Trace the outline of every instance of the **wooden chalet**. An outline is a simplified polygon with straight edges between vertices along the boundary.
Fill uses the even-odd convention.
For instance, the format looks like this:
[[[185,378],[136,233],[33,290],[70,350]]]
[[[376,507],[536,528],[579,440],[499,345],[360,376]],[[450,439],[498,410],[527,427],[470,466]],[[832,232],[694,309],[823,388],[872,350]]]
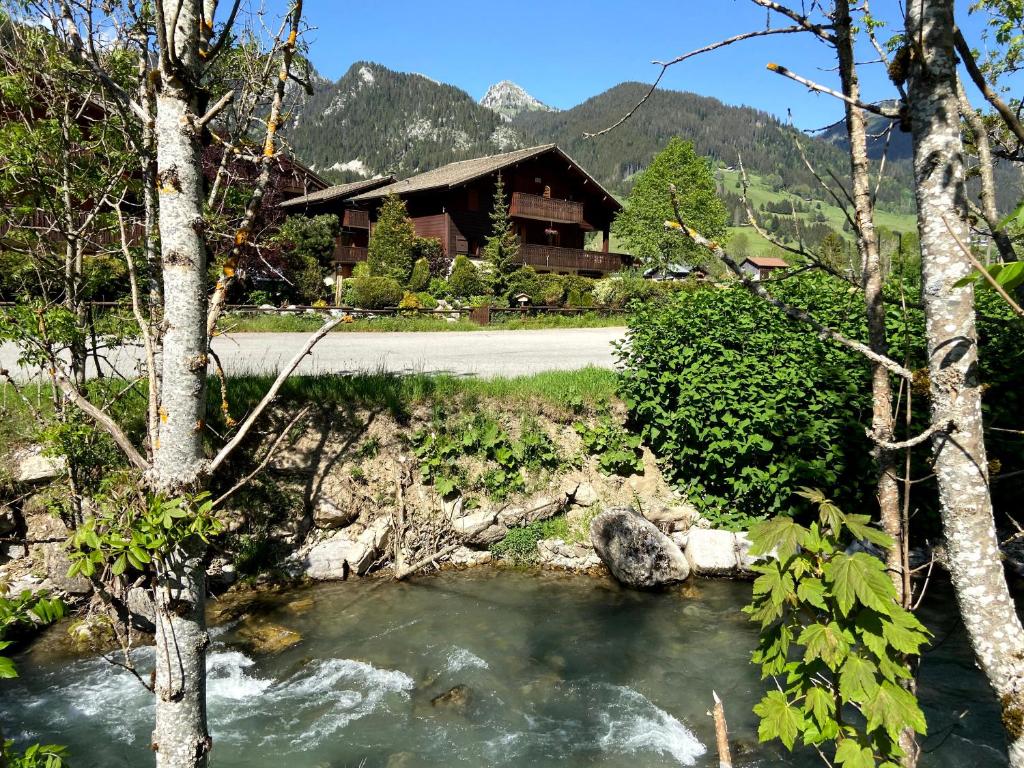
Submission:
[[[615,198],[556,145],[550,144],[457,162],[399,181],[390,178],[369,180],[333,187],[283,203],[285,210],[309,214],[336,213],[344,227],[334,255],[341,276],[350,276],[355,264],[366,259],[366,247],[382,201],[390,193],[404,200],[418,236],[437,238],[448,256],[464,255],[477,260],[491,229],[490,217],[498,173],[502,176],[512,221],[521,244],[519,259],[542,273],[576,274],[598,277],[632,263],[628,255],[609,252],[609,232],[613,218],[622,207]],[[598,242],[592,249],[585,248],[588,236]]]

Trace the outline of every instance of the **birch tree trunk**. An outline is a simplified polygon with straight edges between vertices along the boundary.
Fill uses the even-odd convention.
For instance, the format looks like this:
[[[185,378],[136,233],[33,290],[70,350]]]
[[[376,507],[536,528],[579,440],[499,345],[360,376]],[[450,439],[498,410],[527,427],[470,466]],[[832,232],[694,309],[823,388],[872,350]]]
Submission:
[[[206,263],[203,211],[203,186],[200,138],[194,122],[199,105],[200,26],[205,24],[200,0],[180,0],[172,5],[178,13],[159,14],[163,25],[155,126],[163,298],[163,349],[160,382],[159,433],[154,442],[150,484],[156,490],[172,496],[197,488],[202,482],[205,464],[202,450],[207,362],[206,312],[207,308]],[[156,713],[152,745],[158,768],[205,768],[211,746],[207,725],[205,687],[205,651],[208,641],[204,618],[205,576],[202,550],[197,545],[195,550],[171,552],[161,571],[156,588]]]
[[[906,39],[911,47],[908,93],[913,136],[915,187],[919,218],[932,417],[935,422],[952,421],[951,432],[939,431],[933,439],[934,459],[949,568],[962,618],[977,660],[1000,700],[1012,767],[1024,767],[1024,633],[1008,589],[1000,557],[989,490],[979,386],[973,288],[953,286],[972,269],[953,235],[968,243],[963,157],[960,133],[954,41],[953,0],[915,0],[907,5]]]

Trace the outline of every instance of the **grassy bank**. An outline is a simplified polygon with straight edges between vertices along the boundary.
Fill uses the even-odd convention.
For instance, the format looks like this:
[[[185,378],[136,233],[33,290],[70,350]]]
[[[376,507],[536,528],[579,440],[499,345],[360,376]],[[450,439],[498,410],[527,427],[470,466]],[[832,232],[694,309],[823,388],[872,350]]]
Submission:
[[[401,375],[381,372],[377,374],[296,376],[286,381],[277,402],[285,408],[311,405],[318,409],[343,413],[362,408],[387,411],[397,417],[403,417],[417,407],[487,399],[501,399],[512,405],[568,411],[584,411],[615,399],[617,373],[606,369],[587,368],[575,371],[553,371],[519,377],[481,378],[423,374]],[[47,385],[28,385],[22,392],[29,404],[16,392],[10,383],[0,384],[0,459],[16,446],[37,441],[40,435],[31,411],[35,409],[45,415],[52,412],[51,393]],[[272,376],[244,376],[227,379],[229,413],[240,421],[255,405],[269,388]],[[116,416],[140,442],[146,399],[145,387],[140,384],[121,395]],[[211,378],[207,389],[211,427],[222,436],[227,428],[221,410],[219,383]],[[125,383],[104,380],[89,382],[93,400],[98,402],[101,394],[119,391]]]
[[[499,315],[487,326],[482,326],[463,317],[456,321],[450,321],[442,317],[417,315],[401,316],[379,316],[372,319],[363,318],[336,326],[334,332],[416,332],[544,329],[563,328],[617,327],[625,325],[625,318],[622,314],[602,315],[593,311],[578,315],[542,315],[526,317]],[[292,315],[280,314],[229,314],[223,317],[218,327],[221,333],[264,332],[313,332],[324,323],[324,316],[301,314]]]

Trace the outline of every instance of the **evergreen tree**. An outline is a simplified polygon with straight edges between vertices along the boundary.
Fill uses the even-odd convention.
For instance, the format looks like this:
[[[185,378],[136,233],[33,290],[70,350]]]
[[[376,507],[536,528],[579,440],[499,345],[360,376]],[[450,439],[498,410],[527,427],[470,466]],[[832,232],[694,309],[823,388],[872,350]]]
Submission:
[[[367,262],[371,276],[391,277],[404,285],[409,279],[413,261],[413,255],[416,238],[413,222],[409,219],[404,201],[392,194],[385,198],[380,213],[369,242]]]
[[[494,195],[494,201],[491,214],[491,233],[484,247],[484,254],[491,267],[495,295],[504,296],[508,292],[510,275],[521,266],[518,260],[520,245],[509,216],[509,207],[505,197],[503,179],[499,172]]]
[[[419,257],[414,264],[409,284],[409,289],[414,292],[418,292],[425,291],[430,281],[430,268],[428,260],[424,257]]]
[[[665,228],[665,221],[675,221],[669,187],[675,183],[681,211],[685,224],[712,240],[722,240],[726,233],[727,209],[718,197],[710,162],[695,153],[692,143],[674,136],[640,176],[622,211],[614,222],[613,229],[629,246],[633,253],[649,266],[662,266],[675,262],[701,263],[707,258],[702,250],[677,232]]]

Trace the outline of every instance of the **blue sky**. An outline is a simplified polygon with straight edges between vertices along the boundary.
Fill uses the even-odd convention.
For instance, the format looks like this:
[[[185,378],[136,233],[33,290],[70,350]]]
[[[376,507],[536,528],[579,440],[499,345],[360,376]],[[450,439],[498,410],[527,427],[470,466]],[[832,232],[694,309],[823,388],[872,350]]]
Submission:
[[[355,60],[370,60],[399,71],[416,72],[462,88],[479,100],[491,83],[510,78],[542,101],[566,109],[625,80],[651,81],[658,72],[651,59],[667,59],[714,41],[764,26],[766,13],[745,0],[521,0],[515,3],[495,3],[477,0],[354,2],[347,0],[305,0],[306,20],[315,28],[309,34],[311,60],[324,76],[337,80]],[[785,118],[790,109],[796,125],[806,130],[821,127],[841,118],[841,105],[831,97],[808,93],[802,86],[765,70],[765,64],[772,60],[823,84],[837,85],[827,50],[808,35],[787,35],[744,42],[679,64],[668,72],[662,86],[714,96],[727,103],[755,106]],[[889,98],[893,93],[880,65],[861,68],[866,98]],[[967,0],[956,0],[961,24],[975,42],[981,19],[966,16]],[[895,0],[874,0],[873,12],[894,14],[889,20],[899,25]],[[865,49],[860,59],[870,59],[873,51]]]

